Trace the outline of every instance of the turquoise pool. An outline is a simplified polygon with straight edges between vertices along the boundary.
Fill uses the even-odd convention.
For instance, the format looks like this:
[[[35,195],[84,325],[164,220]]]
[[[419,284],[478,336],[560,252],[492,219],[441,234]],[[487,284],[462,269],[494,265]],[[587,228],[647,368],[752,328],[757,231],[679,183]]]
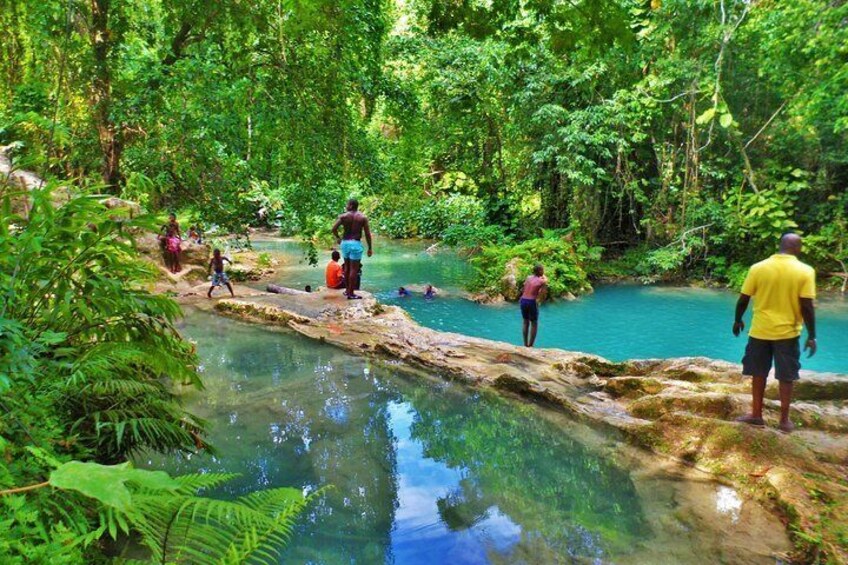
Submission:
[[[733,338],[731,330],[736,295],[728,291],[660,286],[618,285],[600,287],[592,294],[571,302],[561,301],[542,305],[537,346],[589,352],[615,360],[687,356],[704,356],[738,362],[744,350],[745,338]],[[437,329],[520,344],[520,316],[516,305],[480,305],[461,298],[463,284],[471,272],[465,262],[450,252],[425,253],[426,243],[378,240],[374,257],[364,261],[363,289],[373,292],[384,302],[401,305],[421,324]],[[848,300],[833,295],[818,302],[818,329],[819,353],[813,358],[802,362],[804,368],[817,371],[848,373]],[[257,249],[282,253],[290,264],[277,274],[277,283],[297,287],[322,284],[323,264],[316,268],[298,262],[302,254],[297,243],[288,241],[257,242]],[[401,300],[396,297],[397,286],[421,285],[430,283],[445,290],[446,295],[427,302],[418,294]]]
[[[309,493],[329,484],[333,487],[303,515],[281,564],[396,564],[403,565],[511,563],[775,563],[772,552],[786,550],[788,542],[779,522],[754,503],[744,501],[732,490],[669,464],[662,465],[619,442],[617,438],[569,421],[564,415],[513,400],[477,392],[433,378],[407,376],[392,364],[377,365],[289,332],[268,329],[190,310],[180,330],[197,344],[206,389],[185,394],[187,408],[210,422],[210,438],[219,455],[141,458],[139,464],[172,472],[236,472],[242,476],[211,495],[231,498],[259,488],[291,485]]]

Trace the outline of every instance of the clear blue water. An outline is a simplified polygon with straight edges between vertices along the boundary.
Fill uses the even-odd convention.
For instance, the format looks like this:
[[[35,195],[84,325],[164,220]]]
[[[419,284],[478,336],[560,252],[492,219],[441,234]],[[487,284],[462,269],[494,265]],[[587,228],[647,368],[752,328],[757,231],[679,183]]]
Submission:
[[[541,306],[537,347],[552,347],[598,354],[612,360],[690,356],[701,356],[739,362],[745,346],[745,337],[734,338],[731,333],[736,295],[728,291],[656,286],[622,285],[598,287],[594,293],[571,302],[559,301]],[[462,298],[462,287],[471,270],[463,261],[450,252],[424,253],[425,244],[377,240],[375,256],[364,260],[363,289],[373,292],[384,302],[401,305],[420,323],[435,329],[521,344],[521,318],[516,305],[479,305]],[[801,360],[804,369],[848,374],[848,301],[838,297],[825,297],[817,303],[819,352],[814,358]],[[278,273],[277,283],[298,287],[322,284],[323,269],[296,263],[301,254],[298,244],[291,242],[260,242],[256,248],[283,254],[291,264]],[[396,297],[397,286],[433,284],[446,292],[434,301],[424,300],[419,293],[403,300]]]
[[[236,472],[242,476],[209,495],[228,498],[266,487],[293,486],[308,492],[333,485],[299,520],[293,540],[279,561],[288,564],[355,564],[611,563],[684,563],[727,562],[774,563],[768,553],[787,547],[781,526],[753,503],[739,501],[728,489],[703,479],[688,481],[637,465],[643,459],[615,440],[541,408],[421,376],[407,377],[389,364],[377,365],[289,332],[268,329],[190,310],[180,330],[196,342],[206,389],[185,394],[187,408],[210,422],[210,440],[220,454],[145,458],[138,463],[177,474],[195,472]]]

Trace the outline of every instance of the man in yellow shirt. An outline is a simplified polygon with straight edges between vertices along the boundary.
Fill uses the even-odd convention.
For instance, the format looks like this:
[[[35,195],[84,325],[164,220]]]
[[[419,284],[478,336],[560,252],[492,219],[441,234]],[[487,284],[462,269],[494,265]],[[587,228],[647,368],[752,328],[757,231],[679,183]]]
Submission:
[[[807,340],[803,350],[809,350],[809,357],[815,354],[817,348],[815,327],[814,302],[816,291],[814,269],[798,260],[802,247],[801,236],[790,233],[781,237],[779,253],[752,266],[745,280],[737,303],[733,333],[736,337],[744,328],[743,316],[748,306],[750,298],[754,298],[753,318],[743,361],[743,374],[752,377],[752,412],[737,421],[759,426],[765,425],[762,415],[764,391],[767,377],[774,362],[775,376],[778,381],[781,406],[780,430],[788,434],[794,427],[789,418],[789,412],[794,381],[799,380],[800,360],[799,339],[803,323],[807,328]]]

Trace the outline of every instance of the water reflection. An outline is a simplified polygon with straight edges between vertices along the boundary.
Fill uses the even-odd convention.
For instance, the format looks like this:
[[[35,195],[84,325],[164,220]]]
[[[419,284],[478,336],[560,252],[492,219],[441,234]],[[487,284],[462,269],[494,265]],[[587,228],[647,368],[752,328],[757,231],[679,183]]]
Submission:
[[[271,332],[197,312],[189,317],[182,330],[195,339],[205,367],[206,391],[188,397],[190,408],[213,423],[211,439],[221,455],[164,460],[150,459],[147,464],[174,472],[238,472],[242,478],[226,484],[220,494],[235,497],[257,487],[296,486],[308,493],[324,485],[334,485],[299,524],[294,541],[281,558],[284,563],[527,563],[608,560],[625,555],[653,535],[629,472],[544,419],[530,407],[488,395],[472,394],[439,381],[409,380],[328,347],[287,334]]]

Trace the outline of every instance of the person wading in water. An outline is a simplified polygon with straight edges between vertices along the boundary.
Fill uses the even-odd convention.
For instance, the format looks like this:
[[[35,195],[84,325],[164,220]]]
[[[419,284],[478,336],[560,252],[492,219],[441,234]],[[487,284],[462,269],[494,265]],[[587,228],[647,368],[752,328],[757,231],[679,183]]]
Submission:
[[[814,306],[816,290],[814,269],[798,260],[802,247],[802,238],[792,232],[781,237],[779,253],[752,266],[745,280],[737,304],[732,332],[737,337],[744,328],[743,317],[751,298],[754,298],[753,319],[743,360],[743,374],[752,377],[752,409],[750,414],[740,417],[737,421],[757,426],[765,426],[762,414],[764,393],[767,377],[774,362],[775,376],[778,381],[781,410],[779,429],[787,434],[795,428],[789,418],[789,412],[794,382],[799,379],[800,361],[799,339],[803,323],[807,329],[807,338],[804,348],[811,358],[817,351]]]
[[[358,299],[362,298],[354,293],[356,286],[356,279],[359,272],[363,251],[361,240],[363,230],[368,247],[367,253],[368,257],[372,257],[372,239],[368,220],[366,216],[358,211],[358,200],[352,199],[347,202],[347,211],[339,216],[332,229],[333,236],[340,245],[341,254],[344,259],[344,273],[346,284],[346,290],[345,294],[348,299]],[[344,233],[341,238],[337,232],[343,225]]]

